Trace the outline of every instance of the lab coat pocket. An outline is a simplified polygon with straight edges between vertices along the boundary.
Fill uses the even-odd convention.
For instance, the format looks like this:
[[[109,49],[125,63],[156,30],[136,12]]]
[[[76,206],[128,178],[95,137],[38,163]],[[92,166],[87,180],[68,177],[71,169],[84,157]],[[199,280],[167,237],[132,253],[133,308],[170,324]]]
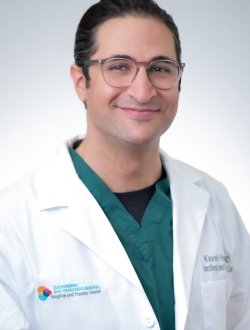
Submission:
[[[203,308],[204,326],[204,330],[226,330],[226,306],[228,301],[234,285],[232,282],[226,280],[217,281],[205,282],[201,283],[202,298]]]

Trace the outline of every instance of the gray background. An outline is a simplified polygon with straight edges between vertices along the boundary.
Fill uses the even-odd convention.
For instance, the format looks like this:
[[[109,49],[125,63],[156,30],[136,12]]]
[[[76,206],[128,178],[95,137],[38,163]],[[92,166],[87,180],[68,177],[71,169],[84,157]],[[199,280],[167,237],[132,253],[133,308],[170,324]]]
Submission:
[[[178,115],[172,127],[162,138],[161,145],[171,155],[207,172],[224,183],[228,189],[239,210],[249,231],[250,228],[249,178],[250,158],[249,138],[250,116],[249,106],[250,102],[249,77],[250,42],[249,38],[250,24],[250,0],[188,0],[162,1],[157,2],[172,15],[179,28],[183,51],[182,59],[186,64],[182,85]],[[77,25],[83,13],[95,1],[65,0],[0,0],[0,94],[0,134],[1,138],[0,169],[0,189],[41,165],[52,155],[62,140],[78,133],[84,132],[86,128],[84,107],[75,94],[69,75],[69,68],[73,60],[73,52],[74,36]]]

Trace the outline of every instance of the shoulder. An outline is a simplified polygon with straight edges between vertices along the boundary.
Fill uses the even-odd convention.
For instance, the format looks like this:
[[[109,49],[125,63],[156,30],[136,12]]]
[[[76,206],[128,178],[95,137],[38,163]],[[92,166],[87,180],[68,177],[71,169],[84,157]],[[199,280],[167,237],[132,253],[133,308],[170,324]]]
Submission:
[[[225,229],[239,235],[239,237],[246,237],[243,241],[250,245],[249,235],[239,213],[232,200],[225,186],[219,181],[207,173],[178,160],[174,159],[162,151],[161,155],[166,166],[170,181],[170,186],[174,192],[177,184],[181,187],[176,195],[176,201],[180,199],[180,194],[185,194],[184,200],[189,193],[189,188],[193,186],[197,188],[203,193],[207,194],[209,201],[206,215],[210,223]],[[198,207],[196,201],[192,201],[193,207]],[[186,189],[185,193],[181,192]]]
[[[219,197],[222,194],[225,198],[226,196],[229,198],[228,192],[223,183],[213,177],[207,173],[203,171],[171,157],[165,152],[161,149],[161,156],[166,166],[170,179],[174,184],[177,178],[182,178],[186,182],[192,183],[211,194]]]
[[[57,151],[52,158],[44,162],[44,164],[30,173],[0,191],[0,223],[4,217],[4,215],[13,216],[28,214],[30,210],[34,213],[35,212],[41,210],[44,204],[50,204],[52,200],[59,199],[62,195],[63,187],[67,186],[66,184],[75,174],[74,168],[67,147],[64,143]]]
[[[73,165],[71,159],[68,149],[76,143],[81,142],[85,135],[76,135],[71,138],[64,141],[61,144],[55,152],[50,158],[44,159],[43,163],[36,169],[31,172],[25,176],[17,180],[6,187],[0,190],[0,199],[8,198],[8,197],[23,191],[27,191],[29,190],[35,192],[41,181],[47,177],[51,180],[53,176],[60,177],[64,173],[72,172]],[[20,198],[23,195],[19,195]]]
[[[37,174],[39,170],[33,172],[18,180],[7,187],[0,192],[0,230],[1,240],[3,241],[5,236],[5,244],[14,244],[13,239],[20,235],[25,236],[24,233],[27,229],[30,217],[31,218],[35,219],[35,214],[34,210],[38,209],[38,201],[36,189],[36,180]]]
[[[14,210],[16,206],[17,201],[21,202],[21,203],[26,200],[28,195],[32,195],[31,194],[32,191],[34,195],[35,193],[35,186],[36,178],[38,174],[40,169],[38,169],[21,178],[16,181],[3,189],[0,192],[0,210],[1,214],[4,210]]]

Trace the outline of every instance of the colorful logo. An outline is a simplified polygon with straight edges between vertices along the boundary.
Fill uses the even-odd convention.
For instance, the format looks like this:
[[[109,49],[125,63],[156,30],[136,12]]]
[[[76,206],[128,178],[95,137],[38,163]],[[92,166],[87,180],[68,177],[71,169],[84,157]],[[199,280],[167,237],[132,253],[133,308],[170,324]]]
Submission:
[[[47,288],[45,286],[41,286],[37,289],[38,293],[38,296],[40,300],[44,301],[51,295],[52,291],[51,291]]]

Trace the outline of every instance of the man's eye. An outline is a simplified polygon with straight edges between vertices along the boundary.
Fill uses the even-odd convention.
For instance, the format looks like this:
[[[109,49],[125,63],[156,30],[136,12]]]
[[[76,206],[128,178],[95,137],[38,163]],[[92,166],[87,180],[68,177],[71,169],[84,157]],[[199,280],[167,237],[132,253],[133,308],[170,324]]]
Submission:
[[[170,73],[171,70],[167,67],[157,66],[153,67],[151,67],[150,70],[152,72],[157,72],[166,73]]]
[[[121,64],[116,64],[118,65],[113,65],[109,67],[109,70],[118,71],[125,70],[129,70],[129,67],[127,65]]]

